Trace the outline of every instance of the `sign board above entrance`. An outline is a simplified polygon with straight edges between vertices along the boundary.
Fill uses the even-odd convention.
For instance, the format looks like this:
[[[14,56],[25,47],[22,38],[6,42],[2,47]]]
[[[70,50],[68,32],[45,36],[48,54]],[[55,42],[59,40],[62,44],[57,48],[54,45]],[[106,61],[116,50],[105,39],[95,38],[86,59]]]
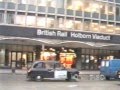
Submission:
[[[52,30],[44,30],[38,29],[37,31],[37,35],[40,36],[54,37],[60,37],[65,39],[66,38],[79,39],[86,39],[91,40],[89,39],[94,40],[102,40],[107,41],[111,40],[111,36],[109,35],[104,35],[106,34],[102,35],[104,34],[89,33],[78,32],[72,31],[66,31]]]
[[[4,25],[2,26],[1,24],[0,29],[0,35],[5,36],[20,37],[21,37],[29,38],[34,39],[32,38],[37,39],[35,38],[39,39],[44,38],[42,39],[47,39],[52,40],[50,39],[60,40],[75,41],[91,42],[107,43],[120,44],[120,35],[110,34],[97,33],[91,32],[74,31],[60,30],[50,29],[30,28],[26,27],[10,26],[4,26]]]

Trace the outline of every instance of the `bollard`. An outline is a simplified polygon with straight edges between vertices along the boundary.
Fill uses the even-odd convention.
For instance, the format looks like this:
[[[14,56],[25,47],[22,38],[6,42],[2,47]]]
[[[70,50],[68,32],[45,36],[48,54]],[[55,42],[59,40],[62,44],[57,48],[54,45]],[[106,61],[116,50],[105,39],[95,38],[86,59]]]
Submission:
[[[15,73],[15,68],[12,68],[12,73]]]

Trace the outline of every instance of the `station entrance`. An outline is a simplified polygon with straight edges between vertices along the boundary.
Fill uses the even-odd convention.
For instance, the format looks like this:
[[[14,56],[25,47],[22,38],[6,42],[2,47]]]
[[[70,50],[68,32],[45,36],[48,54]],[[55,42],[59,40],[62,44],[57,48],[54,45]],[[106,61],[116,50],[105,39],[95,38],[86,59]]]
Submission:
[[[89,46],[88,44],[86,45],[82,43],[70,42],[69,44],[69,42],[58,44],[43,44],[43,42],[23,40],[13,40],[10,42],[10,40],[7,41],[3,43],[0,43],[0,68],[3,67],[12,68],[10,67],[15,67],[21,69],[27,68],[28,67],[30,63],[32,63],[37,60],[53,60],[60,61],[65,67],[70,68],[73,66],[81,70],[98,70],[101,62],[101,60],[115,59],[120,58],[120,50],[118,49],[113,48],[109,47],[104,47],[104,48]],[[44,45],[44,48],[41,46]],[[10,43],[6,43],[7,42],[8,42]]]
[[[10,63],[11,61],[10,67],[15,67],[21,69],[22,69],[26,68],[28,64],[33,62],[33,52],[24,52],[20,51],[22,52],[18,51],[17,52],[15,51],[11,51],[10,53],[9,51],[9,55]]]

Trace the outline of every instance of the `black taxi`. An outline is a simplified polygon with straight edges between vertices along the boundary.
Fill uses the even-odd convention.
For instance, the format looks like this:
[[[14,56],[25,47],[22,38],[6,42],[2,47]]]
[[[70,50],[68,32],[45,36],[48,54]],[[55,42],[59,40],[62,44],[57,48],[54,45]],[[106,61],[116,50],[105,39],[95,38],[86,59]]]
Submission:
[[[70,81],[73,80],[77,81],[81,78],[79,76],[79,72],[78,70],[74,68],[70,69],[67,69],[64,67],[63,66],[60,62],[56,61],[36,61],[36,63],[35,61],[29,69],[28,68],[27,75],[27,79],[30,80],[42,81],[44,79],[56,79],[61,80],[59,79],[64,80]]]

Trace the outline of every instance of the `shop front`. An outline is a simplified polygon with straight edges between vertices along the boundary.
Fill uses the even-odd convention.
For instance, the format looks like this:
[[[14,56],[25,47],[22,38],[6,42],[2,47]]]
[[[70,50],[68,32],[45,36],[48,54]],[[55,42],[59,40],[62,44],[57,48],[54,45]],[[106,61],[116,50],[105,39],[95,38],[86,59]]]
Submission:
[[[21,45],[9,44],[0,44],[0,68],[12,68],[13,67],[19,69],[25,69],[29,66],[26,66],[30,64],[28,63],[32,63],[35,58],[34,51],[33,53],[32,46]]]
[[[37,60],[54,61],[60,61],[63,65],[63,66],[67,68],[71,68],[73,67],[77,68],[81,70],[98,70],[101,62],[102,60],[106,60],[116,58],[120,58],[119,55],[120,54],[119,50],[100,49],[86,48],[75,48],[61,47],[45,46],[43,51],[40,44],[39,47],[40,48],[38,51],[38,44],[37,46],[21,45],[17,45],[17,47],[16,49],[16,45],[6,44],[2,44],[0,47],[1,48],[3,48],[2,46],[4,46],[4,48],[5,49],[0,49],[0,67],[3,68],[10,68],[14,67],[18,69],[27,69],[27,67],[35,61]],[[22,49],[23,48],[25,49]]]
[[[27,65],[30,65],[28,64],[33,62],[33,52],[24,52],[16,51],[18,52],[14,51],[11,51],[13,52],[9,52],[9,60],[11,60],[10,63],[11,61],[10,67],[15,67],[19,69],[26,69]]]
[[[46,48],[45,50],[41,52],[40,56],[40,60],[50,61],[48,60],[55,61],[60,61],[60,63],[62,63],[64,67],[68,68],[72,68],[73,63],[75,66],[75,61],[76,55],[73,49],[70,49],[62,47],[58,47],[57,50],[54,48],[50,48],[47,50]]]
[[[47,60],[45,61],[52,60],[52,61],[55,60],[60,61],[66,68],[70,68],[75,67],[82,70],[98,70],[100,65],[101,60],[105,59],[120,58],[120,46],[119,48],[120,41],[120,37],[116,35],[103,34],[93,33],[89,33],[73,31],[50,30],[31,28],[26,28],[7,26],[1,26],[0,29],[0,67],[10,68],[13,67],[24,69],[28,67],[30,63],[31,63],[37,60]],[[11,31],[11,32],[8,31],[12,30]],[[29,30],[29,34],[28,32]]]

